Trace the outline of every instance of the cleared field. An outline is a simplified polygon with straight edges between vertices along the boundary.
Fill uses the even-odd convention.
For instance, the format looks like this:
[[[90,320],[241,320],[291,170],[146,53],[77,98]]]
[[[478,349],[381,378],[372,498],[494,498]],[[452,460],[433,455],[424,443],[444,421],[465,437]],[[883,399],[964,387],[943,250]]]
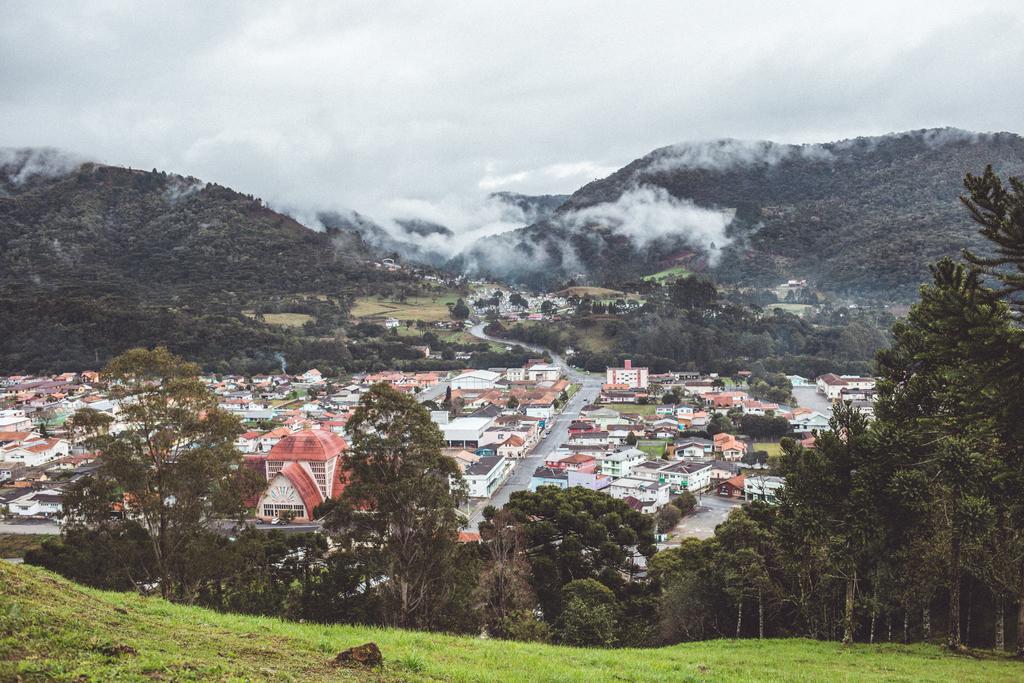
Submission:
[[[813,306],[806,304],[784,303],[779,303],[777,304],[771,304],[768,308],[775,309],[780,309],[787,312],[802,316]]]
[[[432,321],[447,320],[450,316],[448,304],[454,304],[459,298],[457,294],[451,293],[431,297],[425,296],[409,298],[403,302],[379,297],[361,297],[354,302],[351,313],[354,318],[392,317],[398,320],[415,320]]]
[[[642,277],[646,281],[655,281],[661,283],[669,280],[682,278],[693,274],[689,270],[682,266],[676,266]]]
[[[624,292],[612,289],[599,287],[578,286],[576,287],[570,287],[559,292],[556,294],[566,297],[572,296],[583,297],[588,296],[598,298],[622,298],[626,296]]]
[[[266,313],[262,315],[265,323],[275,325],[293,327],[300,327],[309,321],[313,321],[314,317],[307,314],[297,313]],[[251,318],[255,318],[256,314],[252,311],[245,311],[242,313]]]
[[[623,414],[630,414],[646,416],[655,414],[657,405],[653,404],[644,405],[636,404],[609,403],[607,404],[602,404],[602,407],[613,409]]]
[[[767,452],[769,456],[776,456],[781,455],[782,451],[781,445],[777,442],[755,442],[753,445],[753,451],[763,451]]]

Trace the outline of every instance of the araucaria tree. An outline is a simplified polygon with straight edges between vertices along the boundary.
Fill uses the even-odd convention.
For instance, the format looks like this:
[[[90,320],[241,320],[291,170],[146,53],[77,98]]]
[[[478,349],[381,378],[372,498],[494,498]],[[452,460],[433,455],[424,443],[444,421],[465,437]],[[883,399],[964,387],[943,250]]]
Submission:
[[[244,510],[244,501],[256,485],[248,469],[240,467],[242,458],[233,443],[241,428],[237,418],[218,408],[218,401],[199,378],[199,368],[163,349],[133,349],[112,360],[102,374],[120,408],[119,418],[128,428],[113,435],[94,411],[80,413],[74,421],[76,428],[89,432],[86,445],[100,453],[98,470],[70,487],[66,505],[67,529],[139,524],[147,531],[151,552],[150,576],[136,578],[157,584],[162,596],[188,601],[196,599],[210,547],[218,543],[210,527],[218,519],[240,517]],[[112,521],[112,511],[124,509],[124,520]]]
[[[344,492],[329,524],[364,576],[364,588],[378,590],[383,600],[383,621],[393,626],[412,628],[435,628],[464,590],[459,565],[463,556],[458,547],[460,516],[457,509],[465,497],[464,484],[456,462],[442,453],[442,435],[423,406],[388,386],[379,383],[366,393],[347,425],[351,443],[343,463]]]

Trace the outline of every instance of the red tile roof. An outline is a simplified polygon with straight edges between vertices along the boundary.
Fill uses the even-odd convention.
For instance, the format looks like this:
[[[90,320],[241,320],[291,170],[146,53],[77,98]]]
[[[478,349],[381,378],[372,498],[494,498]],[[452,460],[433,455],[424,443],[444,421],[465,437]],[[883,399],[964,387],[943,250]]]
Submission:
[[[287,436],[273,446],[268,455],[269,460],[314,461],[326,461],[339,455],[348,448],[347,442],[340,436],[333,432],[324,430],[304,430]]]
[[[306,509],[307,517],[311,517],[315,508],[323,502],[323,498],[316,484],[306,470],[296,462],[290,462],[281,469],[280,474],[288,479],[299,494]]]

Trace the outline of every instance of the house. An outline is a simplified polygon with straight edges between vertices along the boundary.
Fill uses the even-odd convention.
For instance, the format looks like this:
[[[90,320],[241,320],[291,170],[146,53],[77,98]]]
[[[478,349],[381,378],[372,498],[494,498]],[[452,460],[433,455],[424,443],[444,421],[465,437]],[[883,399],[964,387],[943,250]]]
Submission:
[[[313,368],[298,376],[299,381],[306,384],[321,384],[325,382],[319,370]]]
[[[791,427],[794,432],[801,433],[811,432],[815,430],[823,431],[829,429],[829,418],[821,412],[809,410],[795,410],[793,416],[789,421]]]
[[[493,389],[496,383],[501,377],[500,373],[487,370],[473,370],[459,375],[452,379],[450,383],[452,390],[463,389]]]
[[[578,471],[566,470],[569,487],[578,487],[587,488],[591,490],[603,490],[608,488],[614,480],[612,477],[595,472]]]
[[[384,327],[387,329],[397,329],[401,324],[399,320],[393,317],[389,317],[384,320]]]
[[[28,467],[36,467],[69,455],[70,451],[70,443],[66,440],[59,438],[30,437],[26,439],[10,443],[6,446],[0,447],[0,461],[23,464]]]
[[[557,470],[562,470],[568,472],[586,472],[593,473],[597,471],[598,465],[597,458],[591,455],[577,453],[560,459],[555,456],[545,462],[545,466]]]
[[[517,435],[511,435],[504,441],[499,444],[496,450],[497,454],[510,460],[520,459],[526,455],[526,441],[521,437]]]
[[[785,486],[785,479],[781,477],[766,475],[751,474],[746,476],[744,483],[744,500],[749,501],[759,500],[772,504],[776,503],[778,492]]]
[[[740,463],[722,460],[714,460],[709,463],[711,467],[710,477],[712,486],[716,486],[720,483],[736,476],[741,470]]]
[[[730,498],[745,498],[745,477],[741,474],[730,478],[718,484],[716,488],[716,492],[718,496]]]
[[[832,373],[827,373],[816,378],[815,383],[819,391],[831,400],[836,400],[840,398],[841,392],[845,389],[852,389],[867,390],[874,389],[876,381],[874,378],[846,375],[838,376]]]
[[[641,502],[641,511],[648,513],[654,513],[670,501],[670,484],[629,477],[623,477],[613,481],[606,489],[610,496],[620,499],[633,498]]]
[[[625,385],[630,388],[641,389],[647,389],[649,382],[649,369],[646,367],[633,367],[631,360],[625,360],[622,368],[614,368],[610,367],[606,368],[606,384],[613,385]]]
[[[315,508],[326,500],[339,498],[344,487],[339,459],[348,448],[347,441],[332,432],[323,430],[303,430],[283,438],[265,454],[247,456],[247,462],[250,466],[262,464],[268,485],[256,504],[256,516],[262,519],[270,519],[288,514],[299,520],[312,520]]]
[[[494,492],[507,478],[512,469],[512,463],[501,455],[493,456],[483,456],[475,463],[466,468],[463,476],[467,486],[469,496],[473,498],[489,498]]]
[[[460,469],[460,471],[464,473],[467,468],[479,461],[481,456],[466,450],[457,450],[453,452],[450,452],[450,456],[455,460]]]
[[[613,477],[627,477],[635,466],[647,460],[647,454],[640,450],[635,448],[629,448],[615,452],[602,455],[598,458],[599,462],[599,469],[600,473]]]
[[[553,416],[555,411],[553,402],[549,401],[531,401],[525,405],[525,414],[529,417],[533,417],[548,421]]]
[[[740,461],[747,452],[747,444],[738,440],[735,436],[724,433],[714,434],[714,451],[720,454],[725,461]]]
[[[698,460],[710,458],[714,452],[714,442],[707,439],[692,437],[685,437],[687,438],[677,439],[666,448],[667,456],[680,460]]]
[[[533,492],[542,486],[553,486],[564,489],[569,488],[568,478],[568,474],[564,469],[545,466],[540,466],[535,469],[528,486],[529,491]]]
[[[45,489],[25,494],[10,501],[7,505],[9,514],[20,517],[31,518],[49,518],[59,516],[62,511],[63,493],[58,489]]]

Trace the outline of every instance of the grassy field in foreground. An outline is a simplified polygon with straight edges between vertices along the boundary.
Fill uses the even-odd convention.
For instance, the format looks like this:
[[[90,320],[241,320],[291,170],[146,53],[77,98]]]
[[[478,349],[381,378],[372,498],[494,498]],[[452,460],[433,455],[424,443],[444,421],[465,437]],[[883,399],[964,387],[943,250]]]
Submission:
[[[350,313],[354,318],[387,317],[392,317],[398,320],[411,320],[436,321],[449,319],[450,315],[447,303],[456,303],[458,296],[454,294],[439,294],[435,296],[409,297],[405,302],[377,297],[361,297],[355,300]]]
[[[862,645],[852,646],[804,640],[718,640],[653,649],[600,650],[517,643],[365,627],[300,624],[273,619],[228,615],[168,603],[159,599],[85,589],[40,569],[0,564],[0,680],[115,681],[163,680],[364,681],[575,681],[591,683],[606,681],[937,681],[1010,682],[1024,678],[1024,664],[991,655],[976,659],[949,654],[936,645]],[[378,643],[386,660],[383,669],[373,672],[338,669],[330,663],[338,651],[369,641]]]

